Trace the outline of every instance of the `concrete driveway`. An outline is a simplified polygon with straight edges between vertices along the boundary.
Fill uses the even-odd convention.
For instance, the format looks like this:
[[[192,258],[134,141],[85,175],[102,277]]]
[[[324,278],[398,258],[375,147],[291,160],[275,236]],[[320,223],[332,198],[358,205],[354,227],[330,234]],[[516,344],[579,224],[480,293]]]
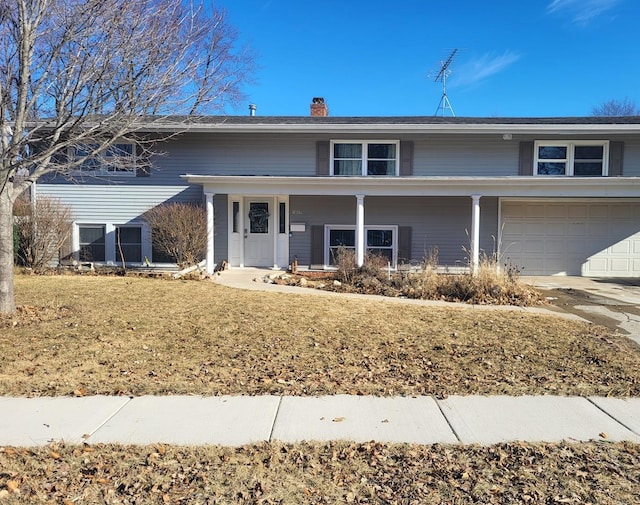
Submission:
[[[522,276],[521,280],[539,289],[556,309],[578,315],[591,322],[617,330],[621,333],[627,335],[640,345],[640,279],[611,279],[559,276],[549,277]]]

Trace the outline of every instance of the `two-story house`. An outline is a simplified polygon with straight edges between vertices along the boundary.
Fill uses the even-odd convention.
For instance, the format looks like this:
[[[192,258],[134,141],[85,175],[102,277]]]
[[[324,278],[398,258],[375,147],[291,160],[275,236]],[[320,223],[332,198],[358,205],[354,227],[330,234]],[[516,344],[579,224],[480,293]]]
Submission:
[[[60,179],[37,184],[37,194],[59,198],[74,208],[73,251],[90,251],[94,261],[116,263],[115,233],[126,248],[126,260],[134,264],[164,261],[154,250],[143,215],[149,208],[167,202],[205,202],[210,233],[206,264],[209,272],[224,259],[233,267],[259,266],[285,269],[295,257],[301,267],[330,268],[338,246],[353,248],[360,262],[368,251],[386,256],[392,266],[419,261],[437,247],[440,264],[455,267],[475,266],[483,251],[523,269],[525,275],[574,275],[616,277],[640,277],[640,117],[524,118],[399,117],[329,117],[324,100],[314,99],[309,117],[265,117],[250,115],[240,117],[158,118],[146,128],[150,134],[177,133],[159,146],[164,153],[156,157],[151,170],[125,171],[93,169],[101,176],[73,183]]]

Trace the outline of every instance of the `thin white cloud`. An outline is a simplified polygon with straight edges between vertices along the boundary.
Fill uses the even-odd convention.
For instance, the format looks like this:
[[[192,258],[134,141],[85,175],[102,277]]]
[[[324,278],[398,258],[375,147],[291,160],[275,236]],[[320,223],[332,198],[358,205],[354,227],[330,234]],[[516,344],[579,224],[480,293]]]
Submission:
[[[459,86],[468,86],[476,84],[502,71],[519,60],[521,56],[517,53],[508,50],[499,55],[492,53],[487,53],[474,60],[462,64],[455,72],[455,78],[452,78],[452,84]]]
[[[586,25],[608,11],[612,10],[622,0],[554,0],[547,6],[547,12],[551,14],[566,14],[571,17],[572,21],[581,25]]]

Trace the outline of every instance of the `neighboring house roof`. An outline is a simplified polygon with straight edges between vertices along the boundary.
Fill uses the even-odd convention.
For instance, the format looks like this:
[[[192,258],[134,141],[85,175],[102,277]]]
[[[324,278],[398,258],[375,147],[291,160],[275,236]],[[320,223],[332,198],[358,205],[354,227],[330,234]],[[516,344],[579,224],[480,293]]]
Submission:
[[[640,116],[612,117],[542,117],[538,118],[496,117],[485,118],[475,117],[399,116],[344,117],[328,116],[324,117],[302,116],[158,116],[143,118],[139,125],[141,131],[176,132],[188,131],[197,132],[220,131],[243,132],[320,132],[335,133],[356,131],[366,133],[393,131],[399,132],[464,133],[561,133],[590,134],[640,132]]]

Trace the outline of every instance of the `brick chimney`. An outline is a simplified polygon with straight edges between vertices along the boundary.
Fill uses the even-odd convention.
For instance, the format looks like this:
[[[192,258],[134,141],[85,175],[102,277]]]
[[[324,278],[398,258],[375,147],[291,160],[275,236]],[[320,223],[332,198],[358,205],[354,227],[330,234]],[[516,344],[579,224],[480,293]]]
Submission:
[[[310,106],[310,115],[313,117],[324,117],[328,116],[328,109],[323,97],[314,97]]]

